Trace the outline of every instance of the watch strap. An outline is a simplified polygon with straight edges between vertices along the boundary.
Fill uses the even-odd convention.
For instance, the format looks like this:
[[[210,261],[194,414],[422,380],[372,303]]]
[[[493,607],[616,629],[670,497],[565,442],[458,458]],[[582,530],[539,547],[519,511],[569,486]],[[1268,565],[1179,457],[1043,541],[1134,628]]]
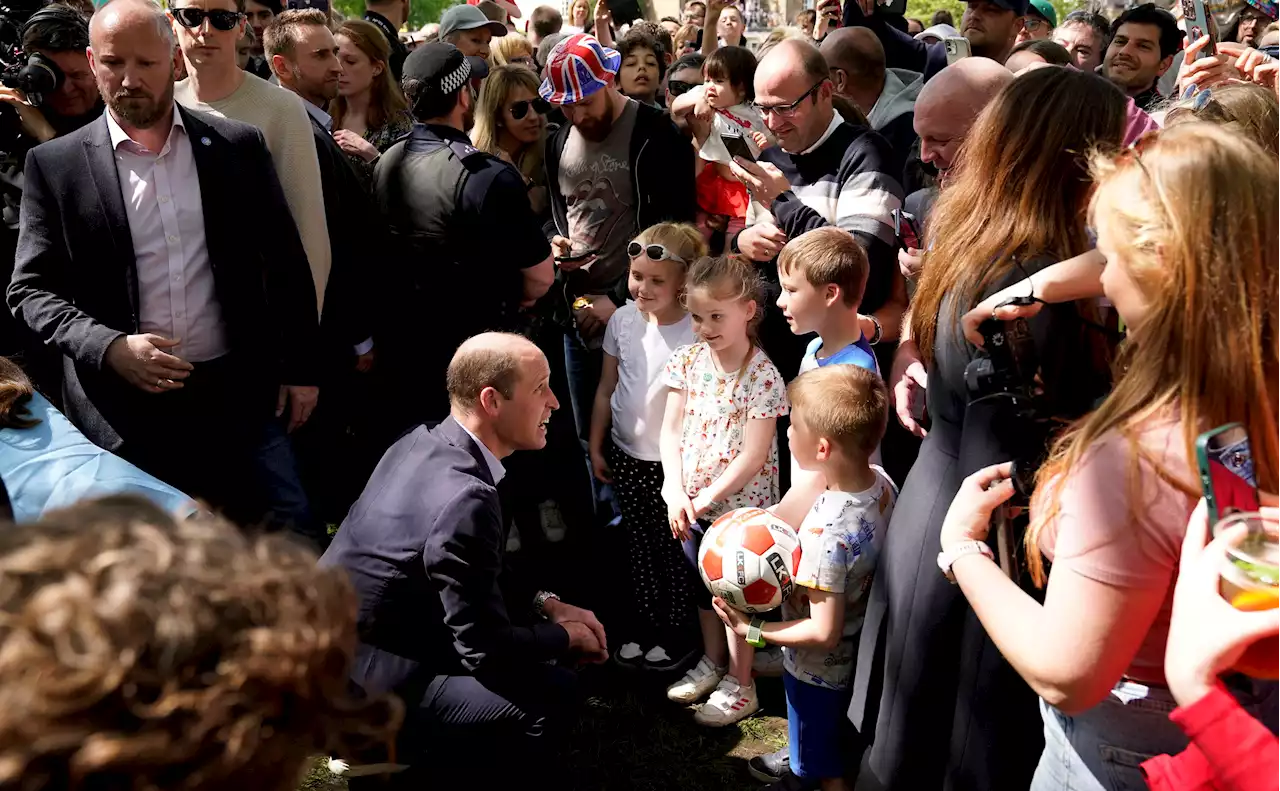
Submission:
[[[764,622],[761,618],[752,618],[747,630],[746,641],[748,644],[756,648],[762,648],[767,645],[763,637],[762,630]]]
[[[962,557],[974,554],[981,554],[994,561],[994,552],[985,542],[974,540],[958,543],[949,549],[939,553],[937,560],[938,565],[944,576],[952,584],[956,583],[952,568],[955,562]]]
[[[558,595],[549,591],[541,591],[535,596],[533,605],[535,614],[539,617],[545,618],[545,606],[547,601],[552,599],[561,600]]]

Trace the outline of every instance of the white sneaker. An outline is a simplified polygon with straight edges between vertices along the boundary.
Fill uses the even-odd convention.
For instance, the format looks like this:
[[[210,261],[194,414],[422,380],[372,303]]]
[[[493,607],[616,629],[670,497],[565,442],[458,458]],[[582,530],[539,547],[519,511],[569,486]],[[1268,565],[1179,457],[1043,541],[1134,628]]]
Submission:
[[[698,708],[694,716],[695,721],[702,725],[713,727],[721,727],[733,724],[755,713],[760,708],[755,685],[743,688],[733,676],[726,675],[712,693],[708,701]]]
[[[709,658],[704,655],[693,668],[687,671],[681,679],[667,688],[667,697],[676,703],[690,704],[700,699],[714,689],[724,676],[727,668],[715,666]]]
[[[622,645],[617,654],[619,660],[631,662],[635,661],[642,656],[642,651],[640,645],[634,642],[630,642]]]
[[[756,650],[753,660],[753,674],[757,677],[782,677],[784,669],[783,651],[781,647],[772,645],[765,648]]]

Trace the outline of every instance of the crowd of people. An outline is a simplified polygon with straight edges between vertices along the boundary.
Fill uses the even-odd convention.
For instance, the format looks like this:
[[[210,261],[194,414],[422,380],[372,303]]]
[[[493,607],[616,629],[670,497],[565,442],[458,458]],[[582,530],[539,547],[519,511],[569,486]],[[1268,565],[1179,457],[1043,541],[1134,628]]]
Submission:
[[[505,0],[450,6],[433,26],[407,35],[408,0],[369,0],[364,19],[255,0],[112,0],[92,11],[50,4],[21,24],[22,48],[57,75],[57,90],[42,97],[0,87],[8,318],[0,326],[0,505],[13,524],[0,531],[0,788],[292,788],[309,757],[341,756],[352,786],[522,788],[558,785],[585,667],[605,664],[654,682],[701,727],[727,727],[759,712],[761,678],[782,677],[789,745],[749,761],[750,774],[781,789],[1262,790],[1279,784],[1276,664],[1238,669],[1245,648],[1280,639],[1278,609],[1247,612],[1221,598],[1218,571],[1246,534],[1212,524],[1218,513],[1196,461],[1199,435],[1232,422],[1248,433],[1250,485],[1273,506],[1280,472],[1280,124],[1275,3],[1251,0],[1204,32],[1158,3],[1062,16],[1047,0],[969,0],[962,18],[911,19],[873,0],[824,0],[752,45],[743,8],[728,0],[689,0],[678,18],[616,20],[606,0],[522,12]],[[747,615],[708,593],[698,576],[699,542],[716,519],[739,508],[767,508],[800,536],[793,592],[775,614]]]

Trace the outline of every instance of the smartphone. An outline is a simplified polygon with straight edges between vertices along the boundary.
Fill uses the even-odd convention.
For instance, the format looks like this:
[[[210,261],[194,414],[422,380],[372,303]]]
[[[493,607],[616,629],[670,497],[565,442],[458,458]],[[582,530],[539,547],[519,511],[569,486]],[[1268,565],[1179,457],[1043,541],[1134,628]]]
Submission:
[[[731,135],[721,133],[721,138],[727,150],[731,157],[741,157],[752,162],[756,161],[756,157],[752,152],[750,146],[743,136]]]
[[[1196,441],[1197,464],[1207,505],[1210,526],[1232,513],[1257,511],[1260,503],[1258,495],[1250,442],[1246,429],[1239,423],[1230,423],[1201,434]]]
[[[895,208],[892,212],[896,237],[900,240],[904,247],[917,249],[921,248],[920,235],[916,223],[916,218],[912,214],[900,209]]]
[[[946,52],[947,65],[952,65],[960,60],[971,56],[971,46],[969,41],[963,37],[946,37],[943,41]]]
[[[1180,0],[1184,23],[1187,33],[1187,44],[1189,45],[1205,35],[1210,35],[1210,40],[1206,48],[1201,51],[1196,59],[1217,54],[1215,37],[1204,2],[1204,0]]]
[[[599,250],[591,249],[578,252],[571,252],[565,255],[559,255],[554,257],[554,261],[559,262],[575,262],[584,260],[597,254]]]

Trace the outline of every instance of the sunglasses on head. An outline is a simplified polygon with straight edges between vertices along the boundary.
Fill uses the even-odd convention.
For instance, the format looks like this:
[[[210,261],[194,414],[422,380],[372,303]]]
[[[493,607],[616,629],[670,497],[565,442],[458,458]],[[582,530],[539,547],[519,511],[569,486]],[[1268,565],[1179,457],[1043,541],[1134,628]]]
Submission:
[[[530,109],[539,115],[545,115],[550,109],[549,104],[540,98],[529,100],[523,100],[512,103],[509,108],[510,113],[513,119],[518,120],[522,120],[528,113]]]
[[[655,244],[643,245],[635,240],[628,244],[627,252],[629,257],[633,259],[639,257],[642,253],[652,260],[656,261],[667,260],[682,264],[688,263],[685,259],[671,252],[661,244]]]
[[[213,28],[223,31],[229,31],[235,28],[243,16],[240,12],[220,9],[208,10],[190,7],[170,9],[174,19],[182,26],[189,29],[199,28],[207,17]]]

